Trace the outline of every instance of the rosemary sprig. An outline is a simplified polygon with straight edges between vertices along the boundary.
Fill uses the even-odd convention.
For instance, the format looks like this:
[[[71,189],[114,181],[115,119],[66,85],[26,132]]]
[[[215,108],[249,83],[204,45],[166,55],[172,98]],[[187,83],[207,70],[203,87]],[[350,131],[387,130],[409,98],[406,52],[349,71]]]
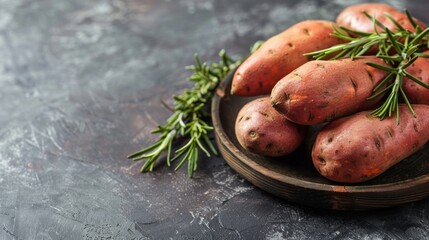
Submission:
[[[408,31],[388,13],[384,15],[396,26],[397,30],[393,32],[391,31],[374,17],[365,12],[364,13],[373,23],[375,32],[371,33],[360,32],[344,27],[333,27],[334,31],[333,36],[349,41],[343,44],[339,44],[323,50],[313,52],[306,54],[316,59],[326,59],[324,58],[336,59],[344,57],[348,57],[352,59],[363,55],[375,47],[378,47],[377,57],[382,59],[391,66],[390,67],[369,63],[370,66],[380,69],[389,73],[383,81],[373,89],[374,94],[368,99],[373,99],[391,91],[382,105],[370,114],[384,120],[386,116],[391,117],[394,112],[396,115],[397,122],[399,125],[399,97],[403,100],[413,115],[415,115],[414,111],[405,93],[402,88],[403,84],[403,79],[407,77],[422,86],[429,89],[429,85],[425,84],[421,80],[407,72],[406,68],[412,64],[419,57],[429,57],[421,52],[426,48],[429,48],[429,28],[422,30],[420,26],[416,23],[409,12],[405,10],[408,19],[415,29],[415,32]],[[383,31],[377,31],[377,27],[383,28]]]
[[[221,80],[234,68],[240,63],[240,60],[234,60],[222,49],[219,54],[220,58],[220,63],[202,63],[198,55],[195,56],[196,64],[186,68],[193,71],[193,75],[188,78],[188,80],[194,82],[193,88],[186,90],[180,95],[174,97],[174,106],[173,113],[164,124],[157,127],[152,133],[160,135],[158,141],[148,147],[130,155],[128,157],[135,161],[146,159],[146,161],[141,168],[141,172],[152,171],[156,161],[166,150],[166,162],[169,167],[171,162],[181,158],[181,159],[175,170],[179,170],[187,161],[188,165],[188,174],[191,178],[193,173],[197,168],[198,158],[200,151],[204,152],[208,157],[212,154],[217,155],[217,151],[209,139],[208,134],[214,128],[205,120],[209,115],[207,108]],[[178,138],[188,138],[188,141],[175,152],[175,156],[172,159],[172,146],[175,140]]]

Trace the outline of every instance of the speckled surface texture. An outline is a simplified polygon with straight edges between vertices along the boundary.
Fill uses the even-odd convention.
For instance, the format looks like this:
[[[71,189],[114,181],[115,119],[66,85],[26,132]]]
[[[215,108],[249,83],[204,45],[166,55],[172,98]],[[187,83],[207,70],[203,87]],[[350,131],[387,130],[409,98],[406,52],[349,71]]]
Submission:
[[[294,1],[158,0],[13,0],[0,0],[0,239],[429,239],[429,200],[380,211],[351,213],[319,210],[288,203],[255,188],[231,170],[222,158],[202,158],[194,179],[188,179],[186,169],[176,172],[161,165],[154,173],[139,174],[140,163],[134,163],[126,159],[126,155],[157,139],[148,133],[169,115],[169,111],[161,107],[160,100],[170,102],[171,94],[177,94],[190,84],[184,80],[189,74],[183,67],[193,63],[193,54],[198,51],[203,59],[215,60],[218,51],[223,47],[236,56],[244,55],[253,41],[266,38],[301,20],[312,18],[333,19],[342,8],[357,1]],[[429,23],[427,13],[429,2],[422,1],[386,1],[399,8],[407,7],[419,18]]]

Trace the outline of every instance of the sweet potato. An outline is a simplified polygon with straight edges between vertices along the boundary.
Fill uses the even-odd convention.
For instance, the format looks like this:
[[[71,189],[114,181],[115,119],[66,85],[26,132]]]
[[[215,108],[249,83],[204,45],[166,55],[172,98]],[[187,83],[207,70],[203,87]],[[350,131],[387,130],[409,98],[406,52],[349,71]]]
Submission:
[[[272,104],[275,109],[283,114],[290,120],[299,124],[306,125],[313,125],[332,120],[361,110],[365,110],[374,106],[380,99],[366,100],[373,94],[373,90],[386,76],[388,72],[371,67],[365,63],[370,62],[382,65],[387,65],[380,59],[373,56],[366,56],[360,58],[350,59],[328,60],[330,61],[319,60],[308,62],[289,74],[278,82],[273,89],[271,95]]]
[[[333,22],[317,20],[309,20],[298,23],[281,33],[268,39],[260,48],[246,59],[235,72],[232,83],[231,93],[235,95],[246,96],[254,96],[258,95],[269,94],[276,82],[296,68],[312,59],[303,54],[323,49],[343,42],[342,40],[329,35],[333,32],[332,27]]]
[[[424,104],[429,105],[429,89],[427,89],[415,82],[408,78],[403,78],[403,89],[406,94],[408,99],[411,103],[420,104]],[[424,83],[429,84],[429,58],[418,58],[413,64],[406,69],[406,71],[416,77]],[[429,51],[426,51],[425,54],[429,54]]]
[[[384,172],[392,166],[421,148],[429,139],[429,106],[425,105],[414,105],[413,107],[418,117],[413,117],[406,105],[399,105],[400,119],[400,124],[398,125],[395,117],[387,118],[380,122],[380,119],[371,117],[369,111],[360,112],[350,116],[339,119],[328,124],[319,132],[312,149],[312,161],[317,170],[325,177],[331,180],[344,183],[355,183],[367,181],[379,175]]]
[[[295,124],[289,121],[282,115],[273,109],[271,106],[269,97],[264,97],[252,101],[248,103],[242,108],[237,116],[235,127],[236,136],[240,144],[246,149],[257,154],[266,156],[275,157],[289,154],[295,150],[302,143],[306,131],[306,127]]]
[[[374,25],[371,19],[368,18],[363,12],[367,12],[371,16],[375,16],[376,19],[390,30],[395,31],[397,30],[397,26],[388,18],[386,17],[384,13],[388,13],[405,29],[414,32],[415,29],[407,17],[405,13],[399,11],[390,5],[377,3],[364,3],[350,6],[344,9],[337,17],[336,21],[338,25],[346,27],[353,30],[370,33],[374,32]],[[416,22],[422,29],[426,28],[425,24],[418,20],[419,19],[414,19]],[[383,29],[379,26],[377,26],[377,31],[382,31]]]

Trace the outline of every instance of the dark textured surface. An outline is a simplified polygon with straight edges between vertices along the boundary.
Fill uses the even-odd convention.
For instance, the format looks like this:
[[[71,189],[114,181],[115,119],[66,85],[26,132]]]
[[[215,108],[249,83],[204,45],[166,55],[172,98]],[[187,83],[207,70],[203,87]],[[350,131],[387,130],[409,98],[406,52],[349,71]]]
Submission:
[[[170,101],[170,97],[189,85],[184,79],[190,74],[182,67],[193,63],[193,52],[199,52],[204,59],[214,60],[219,49],[225,48],[234,55],[243,55],[254,41],[264,39],[301,20],[312,18],[332,19],[345,6],[360,1],[278,1],[172,0],[168,1],[132,0],[89,1],[85,0],[0,0],[0,239],[244,239],[429,239],[429,200],[381,211],[352,213],[326,211],[293,205],[256,189],[233,172],[221,158],[202,158],[194,179],[188,179],[185,168],[177,172],[165,167],[159,167],[155,173],[139,174],[140,163],[133,163],[124,158],[127,154],[155,140],[148,132],[167,117],[170,112],[160,107],[160,100]],[[418,17],[429,23],[427,12],[429,3],[425,1],[387,1],[398,8],[407,7]]]

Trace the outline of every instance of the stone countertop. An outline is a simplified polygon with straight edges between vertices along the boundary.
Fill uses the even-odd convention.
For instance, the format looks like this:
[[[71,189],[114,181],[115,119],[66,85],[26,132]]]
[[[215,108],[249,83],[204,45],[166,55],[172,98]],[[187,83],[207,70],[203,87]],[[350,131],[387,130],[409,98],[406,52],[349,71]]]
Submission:
[[[169,111],[161,106],[161,100],[171,104],[171,96],[190,86],[185,80],[190,74],[183,67],[193,63],[194,52],[198,52],[204,60],[215,61],[219,50],[224,48],[234,56],[243,56],[253,42],[270,36],[299,21],[312,18],[334,20],[336,14],[346,6],[360,1],[287,1],[163,0],[72,0],[0,0],[0,239],[420,239],[429,238],[429,199],[389,209],[367,212],[343,212],[323,210],[300,206],[272,196],[254,187],[234,172],[221,157],[202,157],[193,179],[189,179],[185,168],[176,172],[160,164],[153,173],[143,174],[139,172],[142,162],[133,162],[125,158],[128,154],[156,140],[149,132],[169,116]],[[399,8],[407,8],[417,17],[428,23],[429,1],[385,1]]]

